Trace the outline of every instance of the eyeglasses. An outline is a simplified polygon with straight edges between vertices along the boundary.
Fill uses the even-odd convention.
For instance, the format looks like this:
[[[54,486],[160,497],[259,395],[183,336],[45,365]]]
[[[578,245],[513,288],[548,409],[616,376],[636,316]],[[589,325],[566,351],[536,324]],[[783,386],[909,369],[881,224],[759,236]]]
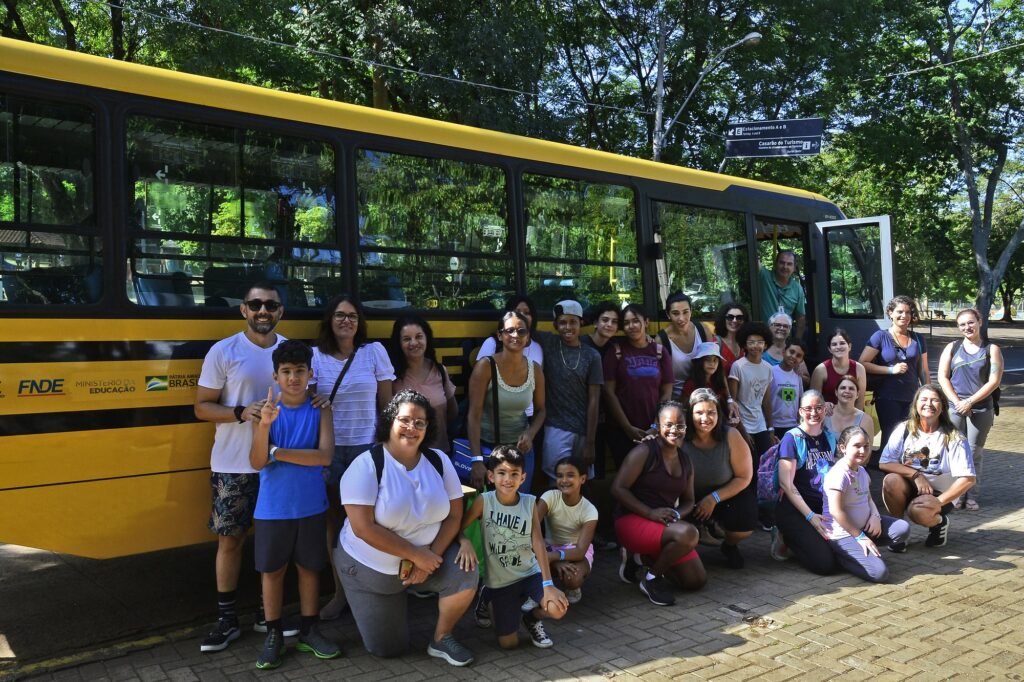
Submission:
[[[726,321],[732,321],[741,322],[745,321],[745,315],[741,314],[726,314],[725,317]]]
[[[509,336],[526,337],[530,332],[525,328],[507,328],[500,330],[502,334]]]
[[[396,421],[402,426],[406,428],[413,428],[419,431],[423,431],[428,427],[428,422],[423,419],[401,416],[396,418]]]
[[[772,323],[770,326],[774,328],[787,329],[791,328],[791,325],[784,323]]]
[[[282,302],[271,300],[252,299],[244,302],[250,312],[258,312],[264,307],[268,312],[273,313],[282,307]]]
[[[806,413],[822,413],[826,410],[824,406],[819,405],[817,406],[807,406],[799,408],[802,411]]]
[[[675,423],[667,422],[662,425],[663,430],[669,430],[684,431],[685,433],[686,427],[686,423]]]
[[[348,321],[353,323],[358,322],[359,318],[359,313],[350,313],[336,312],[332,314],[335,321]]]
[[[754,346],[754,347],[761,346],[765,346],[766,344],[765,340],[753,339],[748,339],[745,345],[749,347]]]

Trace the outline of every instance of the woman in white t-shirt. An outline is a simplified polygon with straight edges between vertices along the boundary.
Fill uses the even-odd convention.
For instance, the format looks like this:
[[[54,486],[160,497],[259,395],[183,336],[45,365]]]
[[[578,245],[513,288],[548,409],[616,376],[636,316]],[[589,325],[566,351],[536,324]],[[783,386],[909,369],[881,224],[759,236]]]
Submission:
[[[377,342],[368,343],[365,315],[356,298],[349,294],[341,294],[330,301],[325,309],[313,351],[311,391],[331,401],[335,439],[335,450],[331,465],[324,470],[329,502],[327,521],[327,538],[329,553],[341,525],[342,510],[338,492],[339,481],[348,465],[372,444],[378,414],[388,403],[392,395],[392,382],[395,378],[393,367],[384,346]],[[334,597],[321,611],[321,620],[333,620],[339,616],[347,603],[336,579]]]
[[[462,488],[451,460],[441,451],[426,448],[424,444],[436,434],[436,414],[427,397],[408,389],[396,394],[381,414],[376,433],[377,444],[354,460],[341,478],[340,489],[347,515],[334,555],[334,562],[366,650],[378,657],[400,656],[408,647],[407,601],[406,588],[413,586],[422,591],[439,593],[438,618],[427,653],[460,667],[473,661],[472,653],[452,637],[453,628],[472,603],[478,582],[478,572],[461,570],[455,560],[459,546],[456,540],[463,514]]]

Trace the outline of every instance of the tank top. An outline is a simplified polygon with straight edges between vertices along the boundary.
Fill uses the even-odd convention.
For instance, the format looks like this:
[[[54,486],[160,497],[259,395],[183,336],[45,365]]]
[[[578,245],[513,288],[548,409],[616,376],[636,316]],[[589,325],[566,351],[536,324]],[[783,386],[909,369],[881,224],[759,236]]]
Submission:
[[[682,350],[666,333],[662,338],[668,340],[672,358],[672,365],[674,378],[673,395],[677,396],[681,394],[684,384],[690,377],[693,358],[700,342],[700,337],[694,325],[694,335],[693,346],[689,352]],[[691,327],[696,323],[691,322]]]
[[[961,399],[969,397],[979,390],[988,380],[988,372],[986,368],[986,361],[989,351],[989,344],[982,345],[975,354],[969,353],[961,342],[959,347],[951,358],[951,382],[957,394]],[[992,408],[992,398],[991,394],[973,406],[972,411],[984,411]],[[986,375],[982,376],[984,370]]]
[[[528,372],[526,381],[521,386],[510,386],[504,382],[496,364],[491,381],[497,381],[498,389],[498,410],[500,443],[494,440],[492,389],[489,381],[486,392],[480,422],[482,439],[491,445],[514,445],[522,432],[526,429],[527,421],[526,410],[531,405],[535,386],[534,363],[528,359]]]
[[[688,457],[694,473],[694,499],[699,501],[734,478],[730,455],[730,449],[726,439],[705,450],[688,441],[684,442],[682,449]]]
[[[498,500],[495,491],[488,491],[481,495],[483,507],[481,522],[482,537],[486,568],[486,585],[491,588],[504,587],[541,571],[532,547],[532,527],[536,497],[529,494],[519,493],[518,504],[511,506],[502,505]]]
[[[838,436],[840,432],[833,428],[832,417],[834,415],[829,415],[824,418],[823,424],[825,429],[834,433]],[[858,414],[856,420],[850,426],[860,426],[866,413],[857,409]]]
[[[648,453],[644,468],[629,490],[639,501],[651,508],[668,507],[675,507],[678,499],[685,490],[692,467],[689,458],[682,449],[677,450],[681,465],[681,476],[671,476],[661,455],[658,439],[646,441]],[[629,513],[619,509],[619,515]]]
[[[843,377],[848,375],[856,378],[858,363],[851,358],[849,361],[849,369],[847,373],[843,375],[839,374],[833,367],[833,359],[829,358],[823,362],[826,372],[826,377],[823,383],[821,392],[825,401],[830,402],[834,404],[838,403],[836,390]]]

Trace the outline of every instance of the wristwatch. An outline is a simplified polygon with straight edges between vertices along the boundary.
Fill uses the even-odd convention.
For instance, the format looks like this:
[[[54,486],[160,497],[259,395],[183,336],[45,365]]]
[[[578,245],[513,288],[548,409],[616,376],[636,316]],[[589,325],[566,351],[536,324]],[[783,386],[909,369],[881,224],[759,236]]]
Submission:
[[[268,455],[268,461],[272,463],[277,461],[275,457],[275,454],[279,447],[275,445],[269,446]]]
[[[242,415],[245,409],[245,405],[238,405],[234,407],[234,415],[236,419],[240,424],[246,422]]]

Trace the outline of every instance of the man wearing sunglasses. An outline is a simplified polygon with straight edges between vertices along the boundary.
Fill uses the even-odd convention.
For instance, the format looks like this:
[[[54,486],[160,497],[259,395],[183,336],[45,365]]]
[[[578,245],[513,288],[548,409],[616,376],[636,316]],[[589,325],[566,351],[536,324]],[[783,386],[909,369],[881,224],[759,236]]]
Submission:
[[[268,388],[274,384],[272,355],[275,348],[286,339],[273,331],[285,312],[277,291],[271,284],[259,283],[249,288],[239,310],[246,323],[246,329],[214,344],[205,357],[199,379],[194,409],[197,419],[217,424],[211,456],[212,509],[208,525],[218,538],[216,573],[218,596],[218,624],[201,643],[201,652],[222,651],[240,635],[235,599],[245,537],[251,525],[258,491],[259,475],[250,465],[249,457],[252,435],[251,422],[258,421]],[[257,626],[264,620],[260,613]]]

